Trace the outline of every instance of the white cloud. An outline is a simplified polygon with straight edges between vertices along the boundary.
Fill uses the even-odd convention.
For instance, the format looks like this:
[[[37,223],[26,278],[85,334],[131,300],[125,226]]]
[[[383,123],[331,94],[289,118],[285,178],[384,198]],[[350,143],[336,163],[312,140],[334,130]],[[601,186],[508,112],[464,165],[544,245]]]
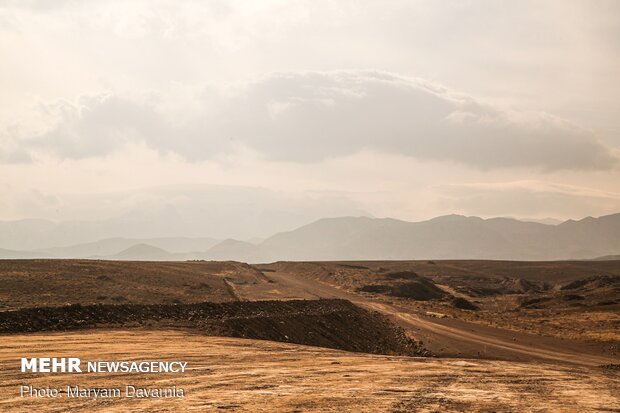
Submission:
[[[558,192],[548,188],[537,191],[513,188],[512,182],[552,181],[571,186],[620,193],[620,169],[613,166],[620,157],[620,82],[616,81],[620,67],[619,30],[620,1],[604,0],[498,2],[479,0],[466,2],[350,0],[221,0],[207,1],[141,0],[0,0],[0,160],[0,182],[12,185],[0,193],[0,216],[56,216],[57,203],[33,194],[96,193],[125,190],[138,193],[155,185],[215,184],[265,187],[277,191],[348,191],[367,210],[379,216],[421,219],[452,212],[523,215],[546,210],[544,196],[559,210],[551,216],[601,215],[617,205],[612,198]],[[495,189],[462,188],[463,202],[441,185],[494,182]],[[19,191],[32,191],[33,202],[18,204]],[[255,81],[222,90],[226,84],[254,77]],[[107,213],[91,205],[94,219]],[[382,71],[362,71],[358,68],[376,68]],[[431,82],[405,76],[419,76]]]
[[[543,170],[582,169],[609,169],[619,161],[613,151],[599,142],[591,132],[562,119],[543,113],[507,111],[427,81],[376,71],[337,71],[328,72],[275,73],[216,96],[208,88],[203,111],[188,120],[177,122],[166,117],[158,108],[158,99],[140,99],[109,95],[80,98],[76,104],[63,106],[57,126],[45,133],[20,142],[31,151],[47,150],[62,158],[76,159],[111,154],[131,142],[142,142],[162,153],[176,153],[191,161],[201,161],[245,147],[258,152],[268,160],[310,162],[353,154],[365,149],[404,155],[423,160],[451,161],[483,169],[510,167],[530,167]]]

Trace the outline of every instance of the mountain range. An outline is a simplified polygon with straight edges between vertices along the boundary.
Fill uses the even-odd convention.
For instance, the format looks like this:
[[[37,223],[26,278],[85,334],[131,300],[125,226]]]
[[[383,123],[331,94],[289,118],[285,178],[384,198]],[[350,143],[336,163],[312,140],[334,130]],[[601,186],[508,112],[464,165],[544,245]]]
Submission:
[[[144,260],[179,260],[192,259],[235,260],[249,262],[269,262],[279,260],[391,260],[426,259],[495,259],[518,260],[551,260],[612,258],[620,252],[620,213],[596,218],[588,217],[577,221],[569,220],[558,224],[523,221],[511,218],[494,218],[486,219],[456,215],[441,216],[427,221],[411,222],[387,218],[351,217],[325,218],[287,232],[281,232],[265,239],[252,242],[229,239],[171,237],[149,238],[113,238],[61,247],[50,247],[32,250],[0,249],[0,258],[78,258]],[[23,243],[30,237],[36,237],[37,232],[43,233],[46,228],[38,228],[35,221],[18,221],[12,227],[10,222],[0,223],[0,228],[14,235]],[[0,240],[8,239],[6,232]]]

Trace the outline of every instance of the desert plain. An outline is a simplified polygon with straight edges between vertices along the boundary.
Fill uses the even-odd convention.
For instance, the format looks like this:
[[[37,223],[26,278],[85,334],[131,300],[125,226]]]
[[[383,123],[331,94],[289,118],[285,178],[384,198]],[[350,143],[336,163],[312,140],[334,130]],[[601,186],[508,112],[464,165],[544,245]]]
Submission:
[[[0,411],[274,411],[278,412],[335,411],[400,412],[620,411],[620,261],[527,262],[485,261],[280,262],[255,265],[236,262],[132,262],[85,260],[0,260]],[[188,360],[187,374],[40,375],[19,372],[19,358],[46,355],[119,360]],[[119,398],[54,399],[18,397],[21,383],[62,388],[70,384],[97,387],[133,385],[138,386],[184,388],[185,397],[153,399]]]

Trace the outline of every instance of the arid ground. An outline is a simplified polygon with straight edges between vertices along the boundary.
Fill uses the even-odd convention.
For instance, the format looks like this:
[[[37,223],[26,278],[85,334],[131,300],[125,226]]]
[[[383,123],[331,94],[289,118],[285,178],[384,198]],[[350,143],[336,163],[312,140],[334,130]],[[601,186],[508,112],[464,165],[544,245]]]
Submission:
[[[4,411],[90,409],[109,411],[169,411],[194,409],[212,411],[442,411],[620,411],[620,262],[530,262],[462,261],[276,263],[252,266],[234,262],[127,262],[72,260],[0,260],[0,410]],[[170,359],[190,361],[190,372],[183,375],[42,375],[18,373],[19,357],[42,355],[121,360]],[[185,399],[135,400],[46,400],[18,397],[18,383],[105,386],[115,383],[154,387],[174,384],[187,390]],[[362,310],[340,301],[277,302],[330,298],[350,301]],[[375,345],[384,335],[394,338]],[[412,357],[403,354],[433,356]]]
[[[258,296],[264,298],[280,295],[289,298],[345,298],[363,307],[383,312],[422,341],[428,349],[441,356],[498,358],[507,360],[560,359],[583,364],[595,364],[603,361],[618,360],[620,356],[620,262],[512,262],[490,261],[421,261],[415,262],[308,263],[282,263],[260,266],[277,287]],[[240,286],[239,290],[242,297],[248,287]]]
[[[142,410],[155,411],[185,410],[262,412],[283,411],[367,412],[528,411],[579,412],[592,411],[618,411],[620,404],[617,393],[617,373],[608,370],[540,363],[527,363],[481,360],[378,356],[266,341],[210,337],[183,331],[105,330],[91,330],[83,332],[18,335],[6,337],[0,350],[0,368],[3,373],[0,394],[0,410],[10,412],[50,410],[66,411],[70,409],[89,411],[98,408],[106,411],[121,412]],[[189,374],[162,374],[68,375],[45,376],[17,373],[13,367],[16,358],[25,352],[32,356],[52,353],[61,356],[79,355],[85,359],[113,359],[142,360],[152,358],[153,354],[164,360],[183,360],[189,362]],[[18,386],[25,382],[37,386],[53,385],[61,388],[71,385],[106,388],[131,384],[137,387],[165,387],[174,385],[185,390],[185,398],[147,399],[38,399],[17,397]]]

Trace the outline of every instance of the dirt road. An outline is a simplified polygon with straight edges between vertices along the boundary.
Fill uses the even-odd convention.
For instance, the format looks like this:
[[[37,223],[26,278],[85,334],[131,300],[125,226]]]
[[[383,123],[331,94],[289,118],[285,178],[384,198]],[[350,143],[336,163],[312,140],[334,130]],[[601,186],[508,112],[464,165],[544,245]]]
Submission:
[[[618,358],[603,354],[598,347],[584,343],[538,336],[476,324],[449,318],[435,318],[420,314],[412,314],[406,309],[379,299],[375,300],[314,279],[310,280],[289,272],[270,272],[265,275],[274,282],[267,289],[247,288],[238,289],[238,293],[249,300],[264,299],[321,298],[343,298],[363,307],[384,313],[423,342],[426,347],[438,356],[497,359],[519,361],[537,360],[591,366],[620,362]]]

